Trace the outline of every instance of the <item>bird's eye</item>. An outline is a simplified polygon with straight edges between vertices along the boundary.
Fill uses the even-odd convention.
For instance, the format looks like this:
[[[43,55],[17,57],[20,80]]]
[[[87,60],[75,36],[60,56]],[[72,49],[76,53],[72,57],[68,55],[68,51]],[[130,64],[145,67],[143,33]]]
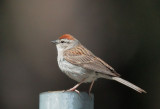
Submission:
[[[64,43],[64,41],[61,41],[61,43]]]

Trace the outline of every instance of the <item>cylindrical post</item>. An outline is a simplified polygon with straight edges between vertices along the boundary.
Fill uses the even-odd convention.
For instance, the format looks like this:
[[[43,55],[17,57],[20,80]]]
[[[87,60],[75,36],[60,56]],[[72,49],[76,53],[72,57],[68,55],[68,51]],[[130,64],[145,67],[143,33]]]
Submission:
[[[76,92],[71,92],[65,91],[67,92],[59,91],[55,91],[51,92],[44,92],[40,94],[40,96],[39,109],[94,109],[94,98],[93,94],[89,95],[88,94],[84,92],[80,92],[79,94]]]

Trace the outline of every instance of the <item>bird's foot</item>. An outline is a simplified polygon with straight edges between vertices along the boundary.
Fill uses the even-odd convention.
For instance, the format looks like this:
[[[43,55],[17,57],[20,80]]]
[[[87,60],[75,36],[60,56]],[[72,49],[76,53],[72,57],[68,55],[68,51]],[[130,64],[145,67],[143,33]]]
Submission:
[[[81,93],[77,90],[72,88],[71,89],[65,90],[63,90],[63,93],[67,91],[70,92],[74,91],[79,94]]]
[[[78,94],[81,93],[77,90],[76,89],[75,87],[69,89],[66,91],[74,91],[78,93]]]

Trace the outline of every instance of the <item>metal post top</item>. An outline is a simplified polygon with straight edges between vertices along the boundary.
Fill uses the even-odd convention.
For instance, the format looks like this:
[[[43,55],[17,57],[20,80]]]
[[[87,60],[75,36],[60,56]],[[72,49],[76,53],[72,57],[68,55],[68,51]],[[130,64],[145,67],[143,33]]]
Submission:
[[[66,91],[47,91],[49,92],[44,92],[40,93],[40,106],[39,104],[40,108],[38,109],[93,109],[94,107],[94,96],[93,94],[89,95],[89,94],[85,92],[81,92],[79,93],[72,91],[74,92]]]
[[[70,94],[79,95],[83,95],[91,97],[95,97],[94,96],[91,92],[90,96],[88,93],[84,92],[76,93],[78,92],[72,91],[67,91],[63,90],[61,91],[49,91],[40,93],[40,95],[54,94]]]

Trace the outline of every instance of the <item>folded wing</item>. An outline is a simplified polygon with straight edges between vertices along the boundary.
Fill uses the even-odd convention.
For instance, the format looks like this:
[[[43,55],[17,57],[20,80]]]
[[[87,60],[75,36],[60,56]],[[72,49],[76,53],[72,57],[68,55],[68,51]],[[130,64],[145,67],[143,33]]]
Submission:
[[[81,45],[77,45],[77,46],[64,52],[64,59],[69,62],[75,65],[82,67],[86,69],[93,70],[97,72],[112,76],[120,76],[114,69],[102,60],[94,55],[94,54],[85,48]]]

